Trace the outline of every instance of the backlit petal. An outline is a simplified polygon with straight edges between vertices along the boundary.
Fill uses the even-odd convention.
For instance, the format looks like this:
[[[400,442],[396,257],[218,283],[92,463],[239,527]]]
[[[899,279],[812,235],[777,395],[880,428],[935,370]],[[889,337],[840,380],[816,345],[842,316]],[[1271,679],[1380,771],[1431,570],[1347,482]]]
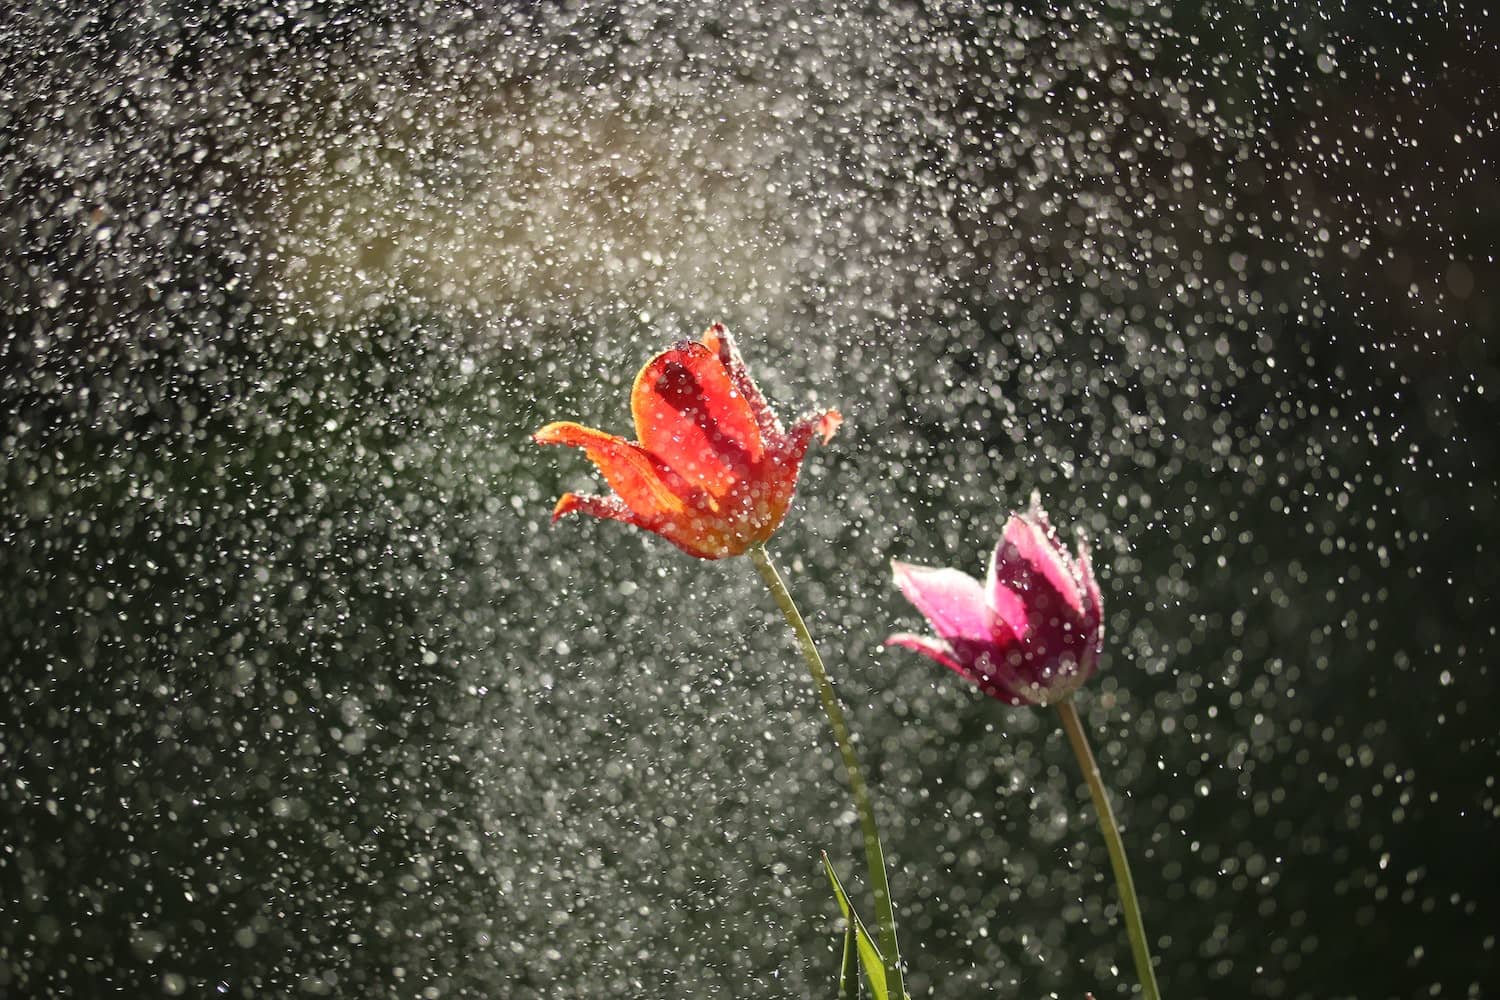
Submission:
[[[770,442],[779,439],[782,433],[781,424],[751,377],[732,338],[724,326],[716,323],[708,329],[702,337],[701,342],[719,357],[732,383],[747,402],[760,430],[763,441]]]
[[[1041,610],[1050,591],[1077,614],[1083,614],[1082,592],[1069,556],[1056,542],[1044,523],[1028,515],[1015,515],[1010,518],[991,560],[988,584],[989,593],[997,614],[1009,623],[1018,598],[1024,608],[1034,612]],[[1028,621],[1028,626],[1032,627],[1037,623]]]
[[[538,444],[571,446],[583,449],[628,508],[648,521],[664,518],[681,517],[686,509],[684,484],[640,447],[617,436],[570,422],[557,422],[544,427],[532,437]]]
[[[764,450],[761,432],[749,401],[734,384],[718,353],[701,343],[686,342],[658,355],[645,365],[636,380],[632,394],[632,408],[640,444],[688,482],[719,498],[760,463]]]
[[[793,483],[814,435],[819,437],[822,443],[826,444],[842,424],[843,418],[836,409],[801,417],[785,437],[775,459],[778,469],[789,470]]]
[[[897,633],[892,635],[885,641],[884,645],[911,649],[950,668],[972,681],[976,679],[974,674],[960,662],[956,652],[950,644],[942,639],[910,633]]]
[[[697,521],[693,516],[687,515],[653,519],[644,517],[627,507],[621,498],[574,494],[570,492],[562,495],[554,510],[552,521],[576,512],[599,518],[618,521],[648,530],[666,539],[688,554],[703,559],[717,559],[729,553],[715,539],[693,534],[692,530]]]
[[[951,568],[934,569],[893,561],[892,568],[896,586],[930,623],[942,638],[949,641],[964,640],[974,643],[989,644],[994,638],[994,618],[983,586],[967,574]]]
[[[794,427],[790,437],[793,442],[810,437],[815,433],[819,438],[821,443],[826,445],[842,424],[843,418],[837,409],[803,416]]]
[[[966,655],[945,640],[908,633],[897,633],[887,639],[884,645],[903,647],[917,652],[949,668],[971,683],[977,686],[987,695],[1017,705],[1024,703],[1023,699],[1012,690],[998,677],[982,669],[982,664],[966,662]]]
[[[562,517],[576,512],[599,518],[619,521],[643,527],[641,516],[630,510],[619,496],[582,495],[568,492],[562,495],[555,506],[552,517],[554,523]]]
[[[1003,541],[992,554],[986,585],[986,593],[997,622],[997,626],[1002,626],[1017,638],[1024,638],[1029,632],[1030,622],[1025,599],[1004,583],[999,582],[996,558],[1002,551]]]
[[[944,662],[937,654],[955,663],[987,693],[1013,704],[1051,705],[1075,691],[1096,671],[1103,638],[1102,601],[1086,541],[1080,541],[1076,558],[1061,545],[1035,502],[1031,513],[1010,518],[992,556],[987,583],[982,586],[951,570],[922,570],[895,564],[897,586],[922,609],[944,639],[941,649],[915,640],[900,643]],[[974,629],[973,590],[982,592],[992,623],[987,640],[967,639],[953,632]],[[945,615],[968,612],[968,622],[945,620]]]

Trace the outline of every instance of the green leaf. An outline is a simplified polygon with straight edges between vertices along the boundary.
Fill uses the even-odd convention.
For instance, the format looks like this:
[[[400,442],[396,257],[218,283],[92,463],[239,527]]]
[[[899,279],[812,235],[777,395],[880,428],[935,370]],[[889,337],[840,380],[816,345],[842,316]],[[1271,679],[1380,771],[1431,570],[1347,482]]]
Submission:
[[[855,934],[858,957],[868,979],[875,1000],[889,1000],[889,996],[884,964],[881,954],[874,940],[854,910],[825,852],[822,852],[822,862],[845,920]]]
[[[859,1000],[859,970],[855,934],[852,924],[848,924],[845,931],[839,986],[839,1000]]]

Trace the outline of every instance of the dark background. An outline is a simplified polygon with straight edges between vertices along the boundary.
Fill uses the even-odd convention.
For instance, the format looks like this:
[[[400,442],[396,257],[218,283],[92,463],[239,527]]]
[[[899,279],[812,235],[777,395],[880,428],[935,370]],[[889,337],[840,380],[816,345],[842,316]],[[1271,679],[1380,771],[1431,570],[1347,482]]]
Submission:
[[[1124,825],[1168,997],[1481,997],[1496,988],[1496,474],[1496,38],[1481,10],[1380,4],[1332,13],[1320,5],[869,6],[826,14],[767,5],[5,5],[0,46],[0,995],[463,996],[831,996],[839,929],[815,860],[825,846],[857,886],[853,816],[806,677],[748,563],[702,563],[619,525],[545,522],[556,494],[596,483],[580,456],[531,447],[528,432],[561,417],[626,432],[629,380],[651,353],[722,318],[786,417],[816,403],[841,407],[847,425],[807,466],[795,511],[774,544],[839,681],[879,795],[915,996],[1125,996],[1134,982],[1103,849],[1074,764],[1051,714],[989,702],[925,660],[878,650],[886,633],[919,625],[886,582],[889,557],[979,571],[1005,516],[1037,491],[1057,521],[1093,535],[1111,634],[1103,671],[1079,698]]]

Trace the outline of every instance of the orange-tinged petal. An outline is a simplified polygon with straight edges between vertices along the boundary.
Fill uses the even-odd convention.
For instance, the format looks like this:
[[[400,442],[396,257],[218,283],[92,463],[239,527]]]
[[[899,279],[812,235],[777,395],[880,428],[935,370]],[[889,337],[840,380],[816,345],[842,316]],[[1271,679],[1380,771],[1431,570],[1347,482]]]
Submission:
[[[812,416],[813,424],[812,430],[820,436],[821,443],[825,445],[829,442],[843,422],[841,414],[836,410],[831,410]]]
[[[553,523],[566,515],[577,512],[603,519],[615,520],[640,526],[641,519],[630,510],[618,496],[605,497],[594,495],[584,495],[568,492],[562,495],[555,506],[551,519]]]
[[[701,342],[719,357],[732,383],[748,403],[765,442],[777,441],[783,434],[781,424],[749,373],[731,336],[723,325],[716,323],[708,329],[702,337]]]
[[[825,445],[841,425],[843,418],[837,410],[830,410],[822,413],[804,416],[792,428],[791,432],[786,436],[778,462],[784,466],[790,465],[794,470],[799,468],[814,435],[818,436]]]
[[[793,427],[791,433],[783,436],[753,477],[740,492],[739,503],[747,509],[756,511],[752,536],[754,542],[764,542],[779,528],[791,504],[804,457],[814,435],[821,434],[826,442],[841,421],[835,410],[806,418]]]
[[[746,478],[764,455],[764,446],[760,429],[748,400],[732,381],[719,354],[698,342],[686,342],[656,356],[639,373],[632,392],[632,409],[641,446],[691,484],[718,498],[724,496],[737,482]]]
[[[687,507],[683,484],[642,448],[617,436],[572,422],[555,422],[544,427],[532,437],[538,444],[571,446],[583,449],[627,507],[642,518],[649,520],[680,517]],[[554,513],[554,518],[569,511],[562,509],[566,496]]]
[[[711,560],[735,553],[727,551],[722,539],[716,535],[702,533],[701,520],[690,514],[660,518],[647,518],[630,509],[619,496],[581,495],[569,492],[562,496],[555,507],[552,518],[554,523],[561,517],[577,512],[598,518],[617,521],[641,528],[663,537],[688,554],[698,558]]]

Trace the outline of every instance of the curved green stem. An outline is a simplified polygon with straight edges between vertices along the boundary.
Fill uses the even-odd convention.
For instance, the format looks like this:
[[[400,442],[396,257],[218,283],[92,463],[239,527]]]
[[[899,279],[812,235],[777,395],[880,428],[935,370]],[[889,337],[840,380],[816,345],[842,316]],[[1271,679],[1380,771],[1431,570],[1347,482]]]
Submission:
[[[763,545],[749,549],[749,554],[794,633],[809,668],[843,760],[861,822],[867,865],[876,905],[882,954],[890,996],[899,1000],[905,997],[900,961],[893,902],[887,878],[882,846],[870,795],[853,745],[846,720],[832,684],[806,625],[777,569]]]
[[[1148,1000],[1161,1000],[1156,980],[1137,895],[1119,831],[1101,774],[1084,732],[1076,707],[1069,698],[1057,705],[1064,729],[1087,782],[1105,840],[1123,908],[1127,932],[1144,997]]]

